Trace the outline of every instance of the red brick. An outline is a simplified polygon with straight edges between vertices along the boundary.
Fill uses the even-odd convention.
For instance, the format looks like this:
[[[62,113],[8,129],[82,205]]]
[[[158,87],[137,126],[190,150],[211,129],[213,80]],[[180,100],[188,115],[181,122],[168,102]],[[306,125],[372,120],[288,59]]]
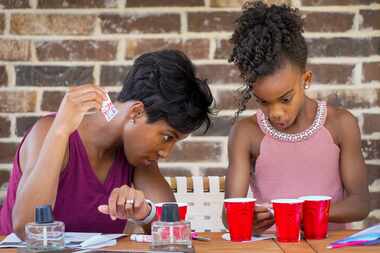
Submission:
[[[117,95],[118,97],[119,92],[114,92],[110,91],[112,92],[108,92],[108,94],[112,102],[116,101]]]
[[[380,81],[380,62],[372,62],[368,63],[364,63],[363,66],[363,76],[364,82],[379,81]]]
[[[230,56],[232,52],[232,44],[228,41],[230,40],[221,39],[223,40],[217,40],[216,43],[215,58],[218,59],[228,59]]]
[[[4,184],[8,183],[10,174],[10,171],[6,170],[0,170],[0,186],[1,188],[4,187]]]
[[[360,28],[363,29],[372,29],[376,30],[380,29],[380,10],[360,10],[360,15],[362,16],[363,20],[360,25]]]
[[[313,75],[313,83],[324,84],[353,84],[353,77],[354,65],[348,64],[309,64],[307,67],[312,71]]]
[[[29,0],[0,0],[0,9],[17,9],[26,8],[30,8]]]
[[[327,5],[325,6],[344,5],[367,5],[380,2],[380,0],[343,0],[345,1],[339,0],[301,0],[301,4],[307,6],[320,6]]]
[[[11,33],[15,34],[26,35],[89,35],[94,31],[96,18],[95,16],[87,15],[71,15],[51,14],[47,15],[41,14],[16,14],[11,16]]]
[[[216,100],[217,108],[220,110],[232,110],[236,111],[239,107],[240,100],[242,96],[238,90],[219,90],[217,93]],[[257,109],[258,105],[257,104],[253,98],[251,98],[248,102],[246,106],[246,109],[251,109],[249,110]]]
[[[184,1],[172,0],[159,0],[161,1],[153,0],[142,0],[144,1],[138,0],[128,0],[126,4],[127,7],[162,7],[166,6],[171,7],[177,7],[175,6],[185,7],[204,6],[204,0],[188,0]]]
[[[305,31],[310,32],[343,32],[351,30],[353,25],[354,15],[353,13],[328,12],[305,12],[304,27]]]
[[[19,86],[69,86],[83,84],[94,83],[93,72],[93,67],[79,66],[40,66],[22,65],[15,67],[16,79],[16,85]]]
[[[2,86],[6,86],[8,82],[8,78],[7,71],[5,66],[0,66],[0,87]]]
[[[311,58],[312,57],[318,57],[327,56],[331,57],[346,56],[346,57],[353,56],[367,56],[376,54],[380,54],[380,37],[374,37],[370,38],[328,38],[308,39],[308,45]]]
[[[220,11],[218,12],[192,12],[188,13],[188,30],[191,32],[210,32],[229,31],[233,31],[234,27],[234,22],[240,14],[240,12],[224,12]]]
[[[59,41],[51,41],[37,42],[36,44],[37,58],[41,61],[111,61],[115,59],[117,51],[117,41],[106,41],[84,40],[68,40],[63,42]]]
[[[370,210],[380,209],[380,192],[371,192],[370,195]]]
[[[243,4],[244,3],[248,1],[246,0],[210,0],[210,6],[212,7],[233,8],[241,7]],[[291,0],[265,0],[262,2],[264,2],[268,4],[277,4],[277,5],[281,4],[285,4],[289,5],[291,4]]]
[[[5,25],[5,16],[4,14],[0,14],[0,33],[4,33]]]
[[[36,104],[37,95],[35,91],[0,91],[0,112],[3,113],[26,112],[32,112],[35,110]]]
[[[368,139],[370,140],[362,140],[362,147],[363,155],[366,160],[376,159],[380,159],[380,140],[372,139]]]
[[[8,163],[12,161],[16,152],[17,147],[17,143],[14,143],[0,142],[0,163]]]
[[[105,14],[100,16],[102,32],[105,34],[124,33],[129,33],[127,34],[136,33],[180,33],[180,18],[179,14],[165,14],[149,13],[149,15],[145,13],[143,14],[131,14],[127,15]]]
[[[192,133],[192,136],[228,136],[230,130],[234,122],[234,117],[223,116],[221,117],[217,117],[212,119],[212,121],[211,125],[209,129],[205,134],[204,132],[204,127]]]
[[[173,150],[173,151],[169,158],[168,162],[209,162],[219,162],[221,158],[222,154],[222,143],[209,141],[205,142],[201,142],[197,141],[197,142],[184,141],[177,144]]]
[[[153,39],[140,39],[132,40],[132,39],[127,41],[126,59],[131,59],[143,53],[150,51],[154,51],[164,49],[175,49],[183,51],[189,58],[193,59],[208,59],[209,53],[209,40],[207,39]]]
[[[192,175],[192,173],[191,168],[183,168],[179,167],[177,168],[169,167],[165,167],[165,165],[161,166],[160,167],[160,171],[163,176],[168,177],[191,177]]]
[[[131,66],[119,66],[111,65],[113,66],[106,65],[101,67],[100,82],[101,86],[122,86],[122,84],[126,77]]]
[[[34,124],[40,117],[36,116],[24,116],[22,117],[18,117],[16,120],[16,134],[18,137],[22,137]]]
[[[30,58],[30,41],[19,40],[5,39],[0,39],[0,60],[9,61],[28,61]]]
[[[207,167],[209,168],[200,168],[199,172],[200,176],[217,176],[222,177],[226,175],[227,173],[227,168],[211,168]]]
[[[116,8],[117,6],[117,0],[38,0],[38,8],[48,9],[67,8],[78,8],[82,9],[87,8]]]
[[[376,180],[380,179],[380,165],[368,164],[367,163],[368,175],[368,184],[371,185]]]
[[[344,108],[349,109],[366,108],[370,108],[379,106],[380,101],[379,100],[379,90],[373,89],[368,89],[342,90],[338,90],[330,90],[308,91],[307,95],[308,93],[312,97],[321,100],[326,100],[330,105]]]
[[[380,132],[380,114],[363,114],[364,121],[363,128],[363,133],[367,134],[371,134],[376,132]]]
[[[201,65],[197,66],[198,73],[200,77],[209,79],[210,84],[219,84],[232,83],[236,83],[240,84],[242,81],[240,77],[240,73],[239,71],[234,65],[230,64],[217,64],[213,65],[212,64],[208,65]]]
[[[11,136],[10,135],[10,129],[11,123],[9,119],[10,118],[0,116],[0,137],[2,138]]]
[[[210,6],[213,7],[217,7],[226,8],[241,7],[244,2],[247,2],[244,0],[210,0]]]
[[[41,110],[43,111],[54,112],[58,111],[59,106],[65,94],[65,92],[57,91],[44,91],[42,100],[41,105]]]

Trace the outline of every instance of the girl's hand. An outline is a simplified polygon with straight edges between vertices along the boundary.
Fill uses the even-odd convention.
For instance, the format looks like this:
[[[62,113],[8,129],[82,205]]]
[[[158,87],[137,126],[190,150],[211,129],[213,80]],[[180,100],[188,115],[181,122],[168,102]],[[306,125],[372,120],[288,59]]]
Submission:
[[[59,132],[68,135],[77,129],[83,118],[86,112],[87,112],[91,109],[95,109],[100,110],[103,101],[107,98],[104,90],[97,86],[88,84],[74,87],[71,87],[64,97],[60,105],[59,109],[57,113],[52,127]]]
[[[271,211],[271,207],[267,207],[264,205],[255,204],[254,221],[254,226],[253,230],[254,234],[260,234],[271,227],[274,223],[274,217],[272,212]]]
[[[112,220],[121,219],[127,219],[142,220],[147,217],[151,210],[150,205],[145,201],[145,197],[143,192],[135,189],[126,185],[124,185],[119,188],[115,188],[112,192],[110,196],[108,201],[108,205],[102,205],[98,206],[98,211],[104,214],[109,214]]]

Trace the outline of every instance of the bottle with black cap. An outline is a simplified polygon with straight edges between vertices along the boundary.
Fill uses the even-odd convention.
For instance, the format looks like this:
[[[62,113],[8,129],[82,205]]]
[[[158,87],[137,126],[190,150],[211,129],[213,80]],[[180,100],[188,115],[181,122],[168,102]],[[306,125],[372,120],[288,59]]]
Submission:
[[[162,211],[161,220],[152,223],[152,250],[167,251],[172,251],[189,252],[185,249],[192,249],[191,232],[191,226],[189,221],[180,221],[179,216],[178,205],[175,203],[167,203],[162,206]]]
[[[65,231],[64,223],[60,221],[54,221],[54,219],[51,205],[44,205],[36,207],[35,212],[35,222],[29,223],[25,226],[26,237],[27,249],[33,251],[49,251],[63,249],[64,247],[64,229]]]

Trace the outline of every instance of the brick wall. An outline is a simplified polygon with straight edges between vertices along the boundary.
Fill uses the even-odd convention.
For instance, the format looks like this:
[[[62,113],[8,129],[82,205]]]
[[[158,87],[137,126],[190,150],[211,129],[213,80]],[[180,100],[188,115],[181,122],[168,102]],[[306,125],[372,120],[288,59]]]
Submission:
[[[226,138],[236,106],[234,93],[240,83],[238,71],[225,60],[229,54],[228,40],[233,28],[233,21],[239,14],[241,0],[10,0],[0,0],[0,172],[1,184],[7,181],[16,147],[25,131],[32,125],[39,116],[56,109],[67,87],[90,82],[104,86],[111,92],[118,92],[120,84],[134,58],[142,52],[169,47],[183,50],[195,61],[201,75],[211,80],[211,87],[221,110],[212,129],[204,137],[196,133],[178,146],[169,162],[161,164],[164,175],[225,175],[227,163]],[[285,2],[300,8],[306,16],[305,28],[310,50],[310,67],[314,72],[314,84],[309,93],[312,97],[327,99],[330,104],[348,108],[357,116],[362,132],[363,153],[369,168],[372,212],[367,220],[357,226],[372,224],[380,221],[380,0],[273,0],[267,2]],[[248,111],[243,114],[248,115],[254,112],[255,104],[250,102]]]

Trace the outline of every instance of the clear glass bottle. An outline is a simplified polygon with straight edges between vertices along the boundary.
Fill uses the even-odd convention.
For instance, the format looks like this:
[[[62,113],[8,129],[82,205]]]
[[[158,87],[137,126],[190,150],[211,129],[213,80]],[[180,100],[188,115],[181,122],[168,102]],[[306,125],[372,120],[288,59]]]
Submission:
[[[35,208],[35,222],[29,223],[25,226],[26,237],[27,249],[33,251],[46,251],[59,250],[64,248],[64,232],[65,230],[64,223],[60,221],[54,221],[51,205],[44,205]]]
[[[180,221],[179,218],[178,205],[174,203],[163,204],[162,211],[161,220],[152,223],[152,250],[171,251],[188,251],[188,249],[192,249],[191,230],[191,225],[189,221]]]

